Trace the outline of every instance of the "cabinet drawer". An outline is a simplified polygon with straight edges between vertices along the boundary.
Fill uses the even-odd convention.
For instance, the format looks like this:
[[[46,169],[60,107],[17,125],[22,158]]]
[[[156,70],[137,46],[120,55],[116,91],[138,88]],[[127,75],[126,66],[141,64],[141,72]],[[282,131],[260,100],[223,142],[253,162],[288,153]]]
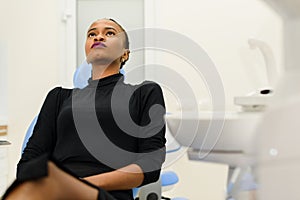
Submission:
[[[8,183],[8,179],[6,175],[0,175],[0,197],[3,195],[8,186],[7,183]]]
[[[6,161],[0,160],[0,177],[4,175],[7,175],[8,173],[8,162]],[[1,178],[0,180],[1,182]]]
[[[8,148],[6,147],[0,147],[0,160],[7,157],[8,153]]]
[[[0,176],[5,175],[8,173],[8,161],[7,148],[5,148],[1,147],[0,150]]]

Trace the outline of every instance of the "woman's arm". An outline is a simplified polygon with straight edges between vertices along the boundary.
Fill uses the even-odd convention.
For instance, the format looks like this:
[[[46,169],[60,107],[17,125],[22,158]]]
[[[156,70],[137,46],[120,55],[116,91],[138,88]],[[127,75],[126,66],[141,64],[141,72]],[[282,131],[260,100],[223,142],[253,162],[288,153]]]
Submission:
[[[165,160],[166,149],[165,146],[166,141],[165,136],[165,121],[164,117],[165,113],[165,105],[162,90],[160,86],[157,83],[149,81],[145,81],[142,86],[140,90],[140,94],[142,103],[141,108],[140,124],[141,128],[138,149],[139,147],[138,153],[139,153],[135,162],[134,163],[141,167],[144,174],[144,180],[140,186],[155,182],[159,179],[161,169],[162,165]]]
[[[137,187],[142,184],[144,177],[144,175],[142,169],[136,164],[131,164],[129,165],[114,171],[96,175],[91,176],[84,178],[86,180],[95,185],[104,189],[108,191],[117,190],[126,190],[131,189]]]
[[[61,91],[61,87],[57,87],[49,92],[45,100],[38,116],[37,122],[34,128],[33,133],[27,143],[17,167],[17,178],[21,178],[32,172],[32,169],[28,169],[27,162],[44,154],[48,154],[49,155],[52,151],[56,141],[56,117],[59,110],[59,100]]]

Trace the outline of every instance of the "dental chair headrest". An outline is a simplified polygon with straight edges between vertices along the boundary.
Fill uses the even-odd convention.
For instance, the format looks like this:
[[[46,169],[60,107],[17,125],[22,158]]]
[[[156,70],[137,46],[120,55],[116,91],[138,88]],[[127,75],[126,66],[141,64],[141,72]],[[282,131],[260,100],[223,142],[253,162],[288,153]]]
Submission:
[[[79,88],[81,89],[88,85],[88,80],[91,76],[92,70],[92,65],[87,63],[86,60],[76,69],[76,70],[73,77],[73,84],[75,88]]]

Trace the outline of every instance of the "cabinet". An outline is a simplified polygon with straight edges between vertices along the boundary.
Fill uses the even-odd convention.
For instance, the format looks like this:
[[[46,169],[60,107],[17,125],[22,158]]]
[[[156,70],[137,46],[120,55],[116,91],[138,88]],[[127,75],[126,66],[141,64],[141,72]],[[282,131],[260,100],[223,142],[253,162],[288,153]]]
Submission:
[[[6,141],[7,130],[7,126],[2,124],[1,125],[1,120],[0,123],[0,197],[2,196],[8,186],[8,170],[9,172],[8,163],[8,150],[10,143]]]

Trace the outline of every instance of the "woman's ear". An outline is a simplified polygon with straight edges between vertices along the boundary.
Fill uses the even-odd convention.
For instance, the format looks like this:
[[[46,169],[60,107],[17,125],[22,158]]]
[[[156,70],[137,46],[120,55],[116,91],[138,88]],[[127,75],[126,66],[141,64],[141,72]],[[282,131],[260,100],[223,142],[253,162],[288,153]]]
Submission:
[[[126,62],[129,58],[130,50],[128,49],[126,49],[122,57],[122,60],[125,60],[121,62]]]
[[[125,49],[125,51],[121,57],[120,60],[121,66],[120,64],[120,68],[121,70],[124,64],[125,66],[125,64],[129,58],[130,51],[127,49]]]

